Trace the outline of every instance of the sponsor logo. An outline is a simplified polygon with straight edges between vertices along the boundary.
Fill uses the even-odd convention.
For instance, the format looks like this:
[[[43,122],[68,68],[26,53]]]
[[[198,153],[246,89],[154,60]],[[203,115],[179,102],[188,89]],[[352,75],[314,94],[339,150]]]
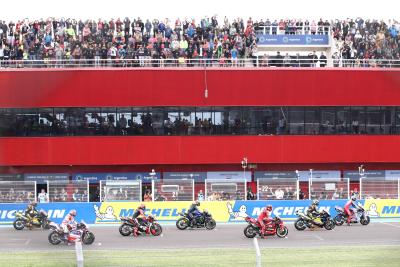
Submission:
[[[14,209],[12,210],[0,210],[0,220],[14,220],[15,218],[15,214],[16,212],[20,212],[22,213],[26,210],[24,209],[20,209],[18,210]],[[53,209],[55,210],[50,210],[46,211],[49,219],[55,219],[64,218],[66,211],[65,209]]]
[[[382,214],[400,214],[400,206],[383,206],[382,210]]]

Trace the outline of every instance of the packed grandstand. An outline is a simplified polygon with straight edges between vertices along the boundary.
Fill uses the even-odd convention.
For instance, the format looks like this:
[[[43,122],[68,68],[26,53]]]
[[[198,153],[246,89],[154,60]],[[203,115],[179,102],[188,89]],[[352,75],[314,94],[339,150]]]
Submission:
[[[36,20],[22,19],[15,22],[0,21],[0,63],[2,67],[13,67],[12,61],[23,61],[16,63],[17,67],[33,65],[59,67],[67,65],[90,66],[180,66],[178,65],[195,66],[200,62],[214,66],[239,66],[243,65],[299,67],[326,66],[327,60],[331,60],[330,66],[386,67],[391,66],[398,67],[400,58],[399,41],[400,23],[395,20],[382,21],[359,18],[342,20],[323,20],[315,21],[292,19],[270,20],[259,20],[238,18],[230,21],[226,17],[220,21],[214,16],[204,18],[199,21],[192,19],[175,20],[161,19],[121,18],[106,20],[52,18]],[[287,53],[283,55],[264,51],[257,45],[261,34],[274,35],[329,35],[333,42],[329,58],[324,53],[318,54],[311,52],[305,55],[300,53]],[[243,59],[259,59],[246,64]],[[347,63],[339,64],[340,60],[347,60]],[[166,60],[162,64],[159,60]]]

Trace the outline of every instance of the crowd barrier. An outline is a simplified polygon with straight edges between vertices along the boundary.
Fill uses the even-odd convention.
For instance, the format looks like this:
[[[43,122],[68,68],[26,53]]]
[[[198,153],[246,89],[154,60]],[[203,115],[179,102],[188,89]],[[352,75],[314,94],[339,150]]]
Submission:
[[[217,222],[243,222],[245,217],[249,216],[253,217],[257,217],[265,206],[270,203],[273,207],[273,215],[278,216],[287,221],[292,221],[297,218],[296,211],[305,211],[312,201],[309,200],[272,200],[268,201],[210,201],[201,203],[200,209],[207,209],[212,215]],[[38,209],[42,209],[48,212],[50,219],[56,223],[60,223],[67,213],[72,209],[77,209],[77,221],[83,220],[87,223],[92,224],[107,224],[119,222],[119,217],[126,216],[132,216],[135,208],[139,206],[140,202],[96,202],[92,203],[44,203],[38,205]],[[185,212],[192,202],[190,201],[172,201],[170,202],[146,202],[146,213],[155,215],[159,221],[167,221],[171,222],[176,221],[179,217],[179,212]],[[363,204],[368,213],[371,218],[400,218],[400,200],[396,199],[368,199],[357,201]],[[0,224],[10,224],[15,220],[15,211],[22,211],[26,208],[26,204],[0,204]],[[319,207],[328,211],[332,216],[336,216],[335,206],[344,206],[347,200],[321,200]]]

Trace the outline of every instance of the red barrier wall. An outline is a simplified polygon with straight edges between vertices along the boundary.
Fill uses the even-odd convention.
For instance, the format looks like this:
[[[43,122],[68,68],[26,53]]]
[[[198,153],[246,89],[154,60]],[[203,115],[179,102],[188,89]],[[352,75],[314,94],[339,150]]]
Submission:
[[[400,163],[400,136],[208,136],[204,137],[192,136],[177,136],[125,137],[68,137],[36,138],[0,138],[0,145],[0,164],[6,166],[43,165],[105,165],[158,164],[232,164],[239,165],[240,160],[246,155],[251,163],[340,163],[377,162]]]
[[[302,68],[254,69],[207,69],[207,78],[208,98],[205,98],[205,74],[203,69],[113,69],[75,69],[17,70],[0,72],[0,107],[73,107],[162,106],[235,106],[296,105],[300,106],[325,105],[354,105],[375,105],[379,106],[390,105],[400,105],[400,70],[364,69],[306,69]]]

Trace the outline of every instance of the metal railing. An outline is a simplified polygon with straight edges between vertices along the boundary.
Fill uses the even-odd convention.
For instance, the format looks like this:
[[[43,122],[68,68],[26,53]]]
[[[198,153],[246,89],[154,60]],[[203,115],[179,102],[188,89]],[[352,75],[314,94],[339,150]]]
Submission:
[[[160,59],[153,59],[149,57],[142,57],[134,59],[70,59],[58,60],[54,59],[46,60],[12,60],[0,61],[0,70],[27,68],[62,69],[67,68],[162,68],[189,68],[193,67],[210,68],[255,68],[278,67],[299,67],[303,68],[330,67],[361,68],[400,68],[400,59],[394,59],[314,59],[303,56],[297,57],[256,56],[249,58],[217,58],[209,59],[205,58],[197,59],[180,58]]]
[[[283,29],[278,25],[267,25],[263,26],[259,26],[255,29],[256,33],[260,34],[261,33],[265,35],[281,35],[286,34],[305,35],[309,34],[324,35],[329,35],[331,32],[331,26],[305,25],[298,26],[294,25],[290,25],[286,26],[285,25]]]

